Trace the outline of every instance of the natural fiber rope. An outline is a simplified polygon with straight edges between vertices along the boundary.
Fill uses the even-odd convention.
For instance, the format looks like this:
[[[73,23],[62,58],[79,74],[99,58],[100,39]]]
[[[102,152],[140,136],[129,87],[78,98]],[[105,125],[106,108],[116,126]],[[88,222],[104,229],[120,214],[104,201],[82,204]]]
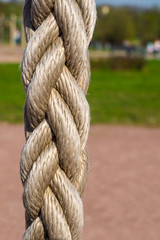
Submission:
[[[21,177],[24,188],[23,199],[25,210],[26,226],[26,230],[23,236],[23,240],[77,240],[81,239],[83,223],[83,209],[81,197],[86,183],[89,163],[86,142],[87,142],[89,127],[89,107],[85,97],[88,88],[90,75],[90,68],[88,54],[88,46],[92,37],[96,16],[95,0],[26,0],[24,8],[24,24],[27,43],[22,62],[22,78],[26,94],[26,98],[24,114],[26,142],[21,155],[20,169]]]

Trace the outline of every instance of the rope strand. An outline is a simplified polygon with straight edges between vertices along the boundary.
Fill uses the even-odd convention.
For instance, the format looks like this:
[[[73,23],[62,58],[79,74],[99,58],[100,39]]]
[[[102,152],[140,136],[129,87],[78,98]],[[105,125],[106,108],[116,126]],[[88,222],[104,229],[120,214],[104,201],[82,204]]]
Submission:
[[[21,64],[22,70],[22,79],[26,96],[24,112],[25,130],[26,141],[21,154],[20,170],[22,183],[24,187],[23,199],[25,210],[26,231],[21,239],[26,240],[78,240],[82,239],[83,218],[83,207],[81,197],[84,190],[88,174],[89,164],[87,146],[87,142],[90,118],[89,113],[89,107],[85,96],[88,88],[90,75],[90,68],[88,52],[88,46],[91,40],[96,20],[96,9],[94,0],[45,0],[25,0],[24,10],[23,15],[25,32],[27,44]]]

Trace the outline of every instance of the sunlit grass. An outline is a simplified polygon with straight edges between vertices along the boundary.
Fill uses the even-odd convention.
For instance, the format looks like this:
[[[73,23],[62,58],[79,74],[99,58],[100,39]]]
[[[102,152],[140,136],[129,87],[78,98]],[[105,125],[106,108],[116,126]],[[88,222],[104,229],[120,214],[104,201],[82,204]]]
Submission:
[[[91,115],[91,123],[129,124],[151,126],[160,126],[160,61],[148,61],[146,65],[142,71],[129,70],[129,71],[114,71],[103,68],[99,70],[92,70],[90,85],[87,96],[90,105]],[[0,64],[0,121],[6,121],[12,123],[18,123],[23,121],[23,108],[25,100],[25,96],[20,75],[20,69],[18,64]]]
[[[160,61],[148,61],[146,65],[142,71],[137,71],[133,70],[127,71],[116,71],[116,72],[106,69],[97,70],[93,70],[91,79],[90,86],[87,97],[90,104],[91,114],[91,119],[92,123],[132,124],[136,124],[154,126],[160,126]]]
[[[22,84],[20,75],[21,75],[20,69],[18,64],[0,64],[0,121],[4,121],[14,123],[22,122],[23,120],[23,109],[25,98],[25,96]]]

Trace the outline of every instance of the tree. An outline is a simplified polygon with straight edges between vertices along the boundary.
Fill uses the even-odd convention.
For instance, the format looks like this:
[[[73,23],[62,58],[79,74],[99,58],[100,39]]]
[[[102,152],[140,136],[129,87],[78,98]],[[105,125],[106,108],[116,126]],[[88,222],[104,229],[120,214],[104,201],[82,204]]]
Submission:
[[[141,40],[142,44],[146,44],[146,43],[151,41],[152,42],[159,38],[160,38],[160,9],[156,8],[152,8],[154,9],[146,10],[140,14],[139,25],[138,33],[139,37]]]
[[[106,15],[104,16],[102,13],[101,8],[98,8],[98,17],[95,31],[94,38],[95,39],[102,42],[102,44],[109,42],[114,45],[118,45],[122,44],[123,40],[127,39],[131,40],[131,39],[135,38],[136,34],[134,22],[132,18],[132,14],[129,12],[132,11],[128,8],[124,8],[122,7],[120,8],[110,8],[110,12]]]
[[[128,40],[133,40],[131,39],[135,38],[135,28],[133,20],[127,8],[116,8],[118,9],[113,9],[110,13],[108,17],[108,24],[107,22],[108,28],[108,41],[112,43],[114,45],[118,45],[122,44],[123,41],[127,39]]]
[[[0,13],[4,14],[7,17],[14,13],[15,14],[19,16],[22,15],[23,3],[21,2],[1,2],[0,0]]]

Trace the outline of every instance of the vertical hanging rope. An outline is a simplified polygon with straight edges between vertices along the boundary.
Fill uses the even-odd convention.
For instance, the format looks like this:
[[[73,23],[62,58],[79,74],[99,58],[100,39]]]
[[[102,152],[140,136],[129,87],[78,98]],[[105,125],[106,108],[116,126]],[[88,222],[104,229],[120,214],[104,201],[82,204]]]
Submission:
[[[77,240],[81,239],[83,223],[83,209],[81,197],[85,186],[88,172],[88,164],[87,142],[90,118],[89,117],[89,107],[85,97],[88,88],[90,75],[90,68],[88,54],[88,46],[91,40],[96,19],[96,10],[94,0],[26,0],[24,7],[24,25],[27,43],[22,62],[22,77],[26,98],[24,114],[26,143],[22,151],[20,166],[21,179],[24,187],[23,199],[25,210],[26,226],[26,230],[23,236],[23,240],[42,240],[46,239],[61,240]]]

